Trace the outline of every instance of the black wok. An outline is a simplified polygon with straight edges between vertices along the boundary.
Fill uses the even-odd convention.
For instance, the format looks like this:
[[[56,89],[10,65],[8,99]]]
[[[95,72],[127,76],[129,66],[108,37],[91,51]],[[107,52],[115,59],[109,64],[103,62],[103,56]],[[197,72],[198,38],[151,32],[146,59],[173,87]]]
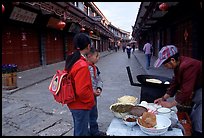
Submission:
[[[154,75],[138,75],[136,76],[139,83],[137,83],[133,82],[132,73],[131,75],[130,67],[128,66],[126,67],[129,79],[132,86],[137,86],[141,87],[141,91],[140,102],[142,101],[146,101],[150,103],[154,102],[154,100],[158,98],[163,96],[166,92],[167,88],[171,85],[169,84],[164,84],[167,80],[170,84],[171,80],[171,79],[166,77]],[[149,82],[146,81],[146,79],[157,79],[161,81],[162,82],[161,84]]]
[[[142,85],[156,87],[162,87],[166,88],[169,87],[170,84],[166,84],[164,83],[168,81],[170,83],[171,82],[171,78],[170,80],[169,78],[155,75],[137,75],[137,79],[141,84]],[[146,80],[148,79],[157,79],[161,81],[163,83],[158,84],[158,83],[147,82]]]
[[[141,85],[147,86],[158,87],[162,87],[166,88],[169,87],[170,84],[163,84],[167,81],[170,83],[171,81],[171,79],[166,77],[154,75],[137,75],[136,77],[139,83],[137,83],[133,82],[132,73],[131,75],[130,67],[128,66],[126,67],[128,75],[130,82],[131,85],[134,86],[143,86]],[[148,82],[146,80],[148,79],[157,79],[161,81],[163,82],[161,84]]]

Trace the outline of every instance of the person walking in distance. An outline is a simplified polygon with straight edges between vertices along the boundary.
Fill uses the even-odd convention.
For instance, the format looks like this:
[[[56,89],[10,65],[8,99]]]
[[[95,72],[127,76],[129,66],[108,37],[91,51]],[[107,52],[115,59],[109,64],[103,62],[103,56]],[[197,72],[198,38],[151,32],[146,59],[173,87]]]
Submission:
[[[83,33],[79,33],[75,35],[73,40],[76,51],[70,55],[67,56],[65,65],[65,69],[69,71],[70,71],[71,77],[73,78],[74,82],[75,89],[76,99],[75,101],[68,104],[67,105],[72,114],[74,125],[74,136],[88,136],[89,134],[88,123],[89,125],[89,117],[90,111],[93,107],[95,104],[94,96],[93,91],[91,77],[89,69],[87,60],[85,56],[90,50],[91,44],[91,40],[87,34]]]
[[[153,49],[152,45],[149,43],[149,41],[147,41],[147,43],[144,45],[143,49],[146,59],[146,69],[149,70],[150,66],[152,53]]]
[[[105,136],[106,134],[105,132],[99,131],[97,120],[98,116],[97,101],[97,97],[101,95],[103,84],[103,82],[100,76],[100,72],[98,67],[95,65],[98,61],[100,57],[100,55],[98,51],[93,47],[92,47],[87,55],[87,59],[89,63],[89,70],[91,75],[92,81],[93,90],[95,99],[95,105],[90,112],[89,121],[90,131],[90,135],[93,136]]]
[[[129,60],[131,56],[131,49],[133,49],[129,46],[131,45],[127,45],[126,50],[128,57]]]
[[[125,52],[126,46],[126,44],[124,42],[122,46],[123,52]]]
[[[134,53],[136,46],[134,42],[132,47],[133,49],[132,53],[133,52]]]

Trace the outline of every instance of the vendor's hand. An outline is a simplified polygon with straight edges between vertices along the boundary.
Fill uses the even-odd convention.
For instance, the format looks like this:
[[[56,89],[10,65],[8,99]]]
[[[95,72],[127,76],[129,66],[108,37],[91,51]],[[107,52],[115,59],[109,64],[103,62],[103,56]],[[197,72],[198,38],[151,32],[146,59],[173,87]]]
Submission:
[[[174,106],[172,102],[162,101],[161,100],[160,104],[162,107],[171,108]]]
[[[156,104],[160,105],[160,104],[162,100],[162,98],[157,98],[159,99],[154,100],[154,104]]]

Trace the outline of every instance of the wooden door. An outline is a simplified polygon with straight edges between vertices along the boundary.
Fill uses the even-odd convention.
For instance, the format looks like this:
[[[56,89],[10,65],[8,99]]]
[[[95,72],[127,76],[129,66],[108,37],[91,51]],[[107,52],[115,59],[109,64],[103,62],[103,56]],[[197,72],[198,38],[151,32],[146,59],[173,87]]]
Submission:
[[[191,57],[192,57],[192,23],[191,21],[187,21],[174,27],[174,31],[171,33],[173,33],[172,35],[174,43],[177,47],[179,52],[180,52],[180,55]]]
[[[3,27],[2,36],[2,64],[17,64],[19,72],[20,71],[21,71],[29,69],[40,66],[40,62],[39,43],[39,39],[37,31],[31,27],[25,26],[20,26],[13,24],[8,24]]]
[[[47,30],[46,34],[45,43],[46,59],[46,63],[49,64],[56,63],[64,60],[64,48],[62,32],[61,34],[59,31],[51,30]]]

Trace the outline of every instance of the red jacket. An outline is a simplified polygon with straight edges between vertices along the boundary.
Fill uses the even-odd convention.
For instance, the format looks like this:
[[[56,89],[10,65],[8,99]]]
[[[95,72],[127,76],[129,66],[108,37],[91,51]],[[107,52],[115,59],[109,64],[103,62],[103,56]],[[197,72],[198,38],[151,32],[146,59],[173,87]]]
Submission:
[[[71,70],[71,74],[72,78],[74,78],[76,94],[76,101],[69,104],[66,105],[71,109],[83,109],[88,110],[92,109],[92,108],[95,104],[94,96],[93,91],[91,77],[88,67],[88,64],[85,58],[81,56],[79,63],[78,60],[73,66]]]

